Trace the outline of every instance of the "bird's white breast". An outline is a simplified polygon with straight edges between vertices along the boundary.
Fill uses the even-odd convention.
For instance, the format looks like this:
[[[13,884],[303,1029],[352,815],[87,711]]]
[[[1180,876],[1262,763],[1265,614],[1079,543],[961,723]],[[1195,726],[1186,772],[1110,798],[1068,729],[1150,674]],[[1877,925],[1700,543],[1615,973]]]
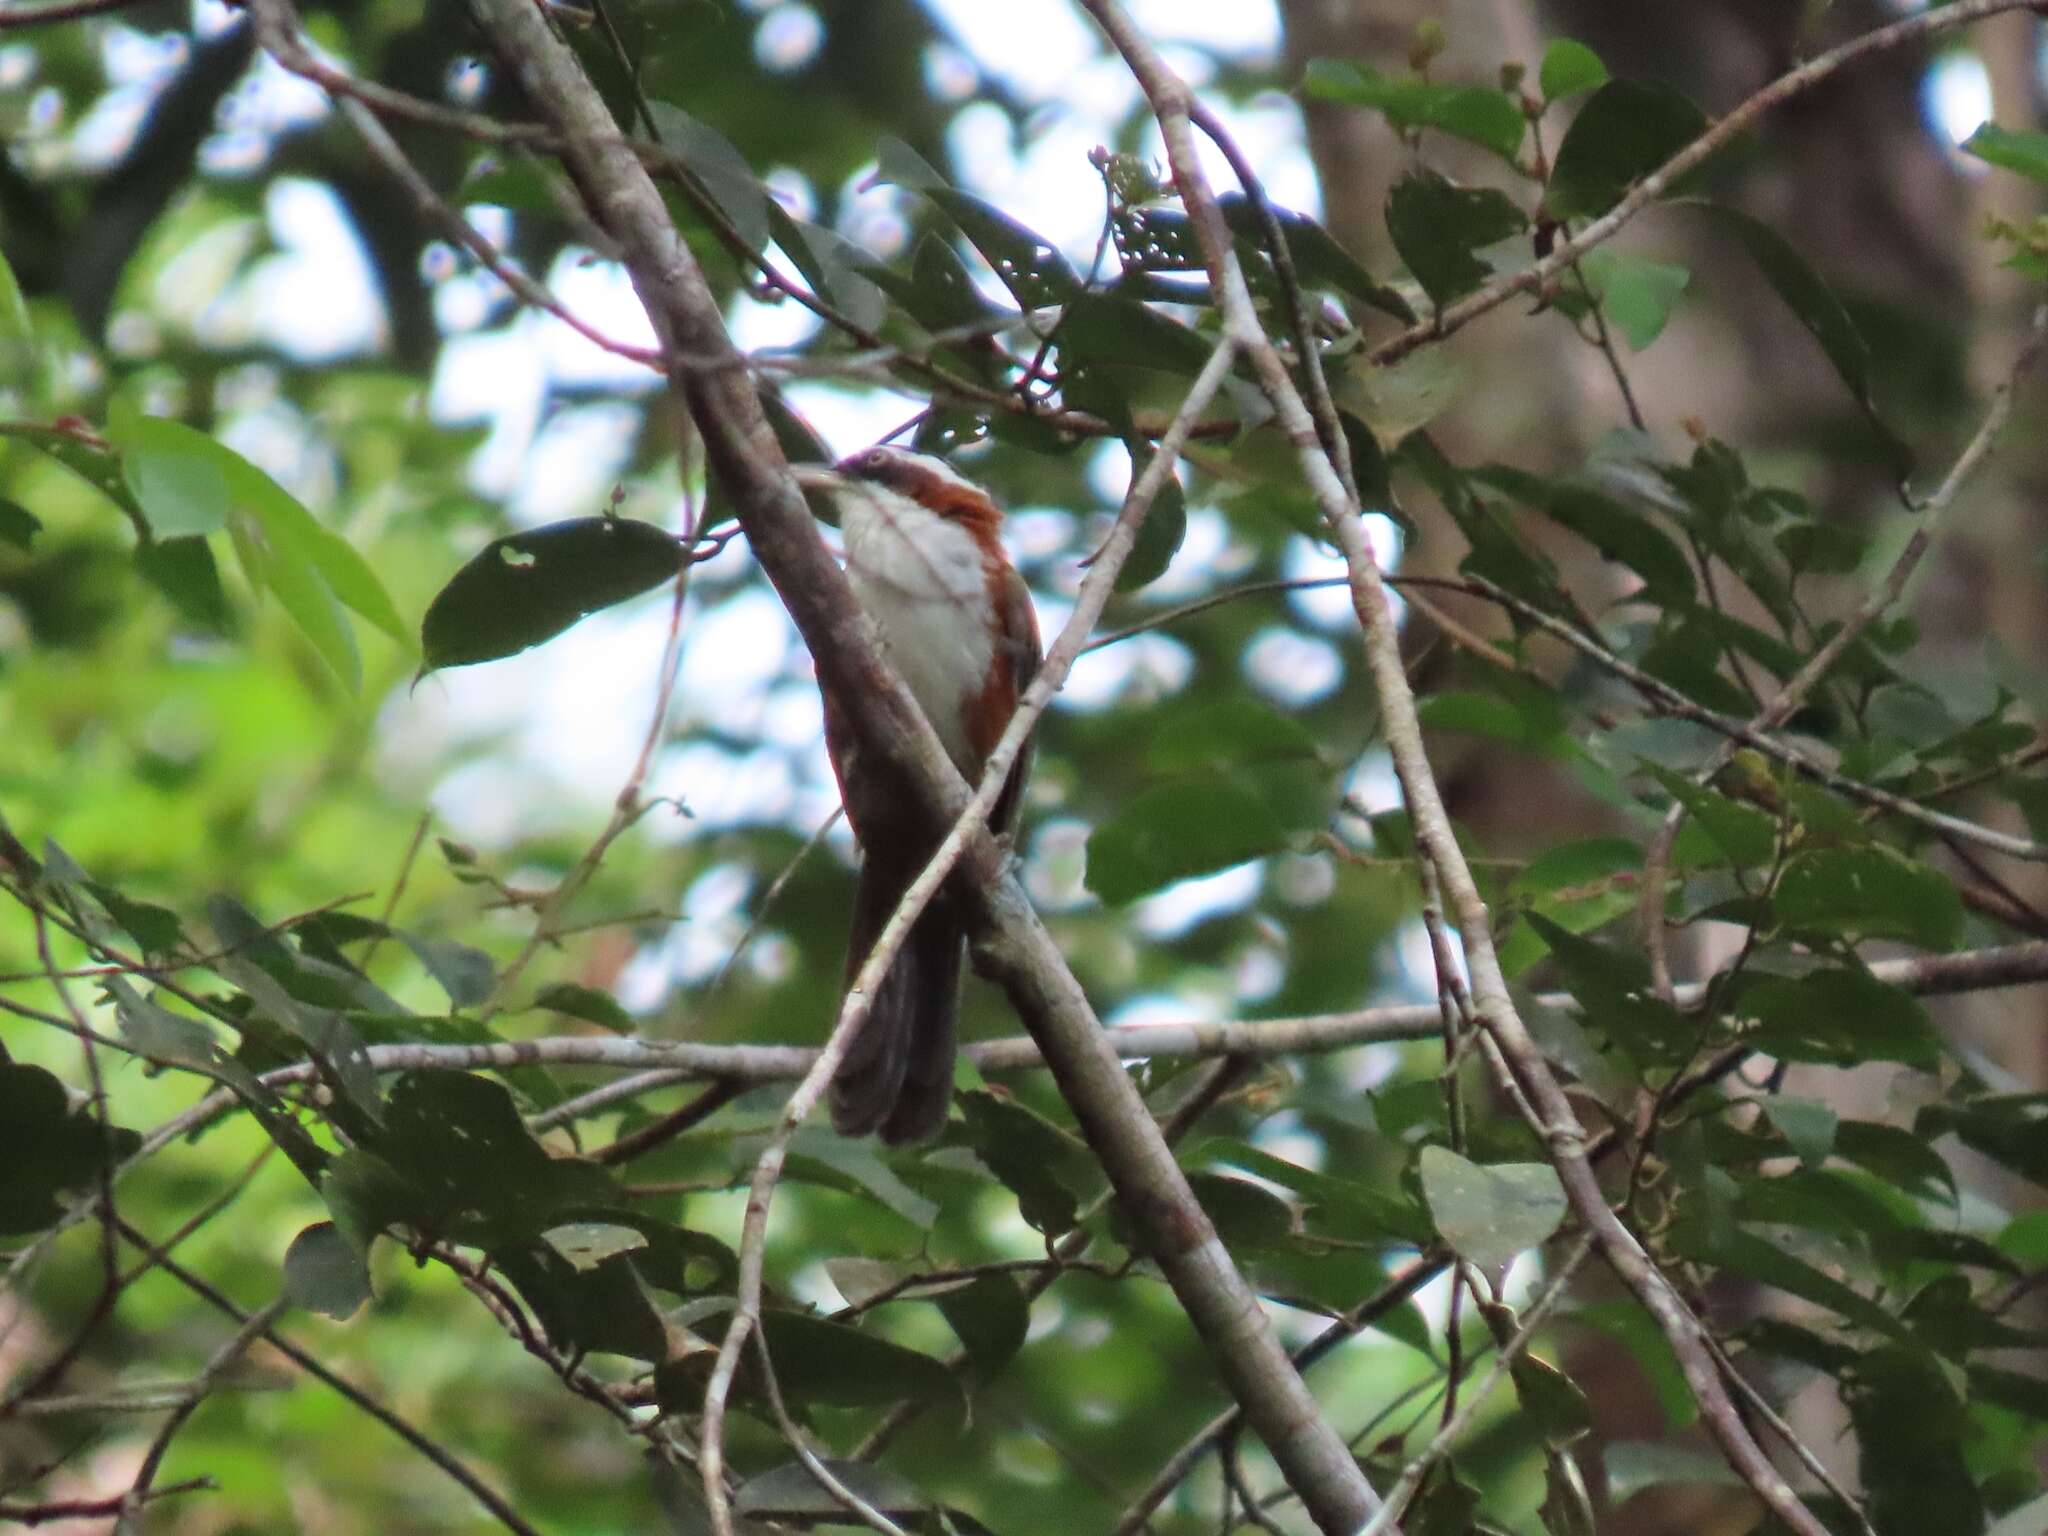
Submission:
[[[849,578],[859,600],[876,625],[893,662],[958,767],[970,778],[980,769],[962,719],[962,701],[982,690],[994,658],[992,605],[982,551],[968,528],[939,516],[910,499],[879,485],[855,482],[840,493],[839,502]]]

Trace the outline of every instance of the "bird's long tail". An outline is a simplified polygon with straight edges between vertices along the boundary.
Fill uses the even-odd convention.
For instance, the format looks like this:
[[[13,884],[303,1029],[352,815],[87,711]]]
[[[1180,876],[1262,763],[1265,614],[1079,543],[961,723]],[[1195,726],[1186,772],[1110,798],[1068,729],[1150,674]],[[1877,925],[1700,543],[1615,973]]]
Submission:
[[[834,1127],[841,1135],[856,1136],[876,1131],[892,1145],[924,1139],[944,1124],[950,1104],[957,1042],[957,1012],[965,934],[943,894],[922,913],[871,1000],[870,1012],[832,1084],[830,1100]],[[871,857],[864,863],[856,892],[846,978],[851,984],[916,871],[884,867]]]

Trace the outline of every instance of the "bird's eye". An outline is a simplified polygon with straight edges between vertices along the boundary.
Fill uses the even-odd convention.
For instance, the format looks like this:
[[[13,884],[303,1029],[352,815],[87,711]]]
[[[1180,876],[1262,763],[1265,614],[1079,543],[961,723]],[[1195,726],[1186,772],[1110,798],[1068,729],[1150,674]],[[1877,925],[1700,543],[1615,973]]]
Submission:
[[[888,462],[888,456],[881,449],[870,449],[861,456],[861,464],[864,469],[871,471],[878,471],[885,467]]]

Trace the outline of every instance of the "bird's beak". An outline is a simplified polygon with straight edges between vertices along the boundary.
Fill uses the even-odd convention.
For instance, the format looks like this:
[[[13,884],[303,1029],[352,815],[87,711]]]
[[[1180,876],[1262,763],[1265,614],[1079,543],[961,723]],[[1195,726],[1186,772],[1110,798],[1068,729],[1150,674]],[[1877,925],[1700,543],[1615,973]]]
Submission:
[[[844,477],[833,468],[825,465],[799,463],[791,465],[792,474],[800,488],[806,491],[818,491],[829,492],[842,489],[847,483]]]

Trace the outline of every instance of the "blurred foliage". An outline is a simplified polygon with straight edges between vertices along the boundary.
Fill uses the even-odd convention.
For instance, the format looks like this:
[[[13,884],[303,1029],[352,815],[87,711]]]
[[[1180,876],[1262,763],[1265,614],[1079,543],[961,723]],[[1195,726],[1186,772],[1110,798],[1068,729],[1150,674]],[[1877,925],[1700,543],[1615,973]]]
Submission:
[[[280,1331],[466,1462],[540,1530],[701,1529],[684,1446],[731,1295],[743,1190],[779,1097],[746,1087],[676,1136],[660,1124],[702,1086],[667,1084],[564,1116],[613,1073],[559,1066],[374,1068],[371,1048],[623,1032],[717,1044],[812,1043],[835,1008],[850,872],[821,750],[809,667],[701,472],[686,420],[646,377],[524,313],[491,273],[426,229],[347,125],[255,52],[246,16],[151,3],[9,43],[0,110],[13,151],[0,168],[0,884],[0,1245],[13,1264],[0,1305],[0,1499],[126,1487],[160,1419],[92,1405],[191,1380],[235,1327],[178,1276],[202,1277],[246,1308],[289,1299]],[[1912,801],[2008,800],[2042,838],[2039,657],[1930,682],[1910,619],[1868,628],[1792,723],[1838,767],[1833,788],[1754,754],[1702,783],[1714,736],[1591,663],[1554,678],[1532,660],[1547,620],[1702,711],[1747,718],[1825,638],[1842,578],[1876,572],[1873,531],[1818,514],[1811,488],[1703,432],[1679,449],[1623,427],[1579,469],[1452,463],[1429,427],[1489,398],[1441,349],[1375,368],[1371,346],[1525,261],[1528,244],[1603,212],[1706,122],[1696,106],[1559,39],[1539,61],[1540,97],[1484,85],[1320,61],[1305,90],[1382,114],[1421,151],[1386,210],[1403,271],[1371,274],[1306,214],[1279,210],[1361,485],[1391,535],[1439,517],[1469,546],[1460,577],[1511,605],[1499,645],[1434,671],[1424,723],[1565,774],[1607,811],[1608,829],[1481,866],[1512,976],[1575,1000],[1540,1013],[1546,1047],[1618,1124],[1653,1105],[1660,1139],[1628,1183],[1630,1219],[1692,1294],[1740,1277],[1774,1301],[1715,1319],[1773,1389],[1838,1376],[1878,1532],[1973,1532],[2035,1498],[2048,1394],[2011,1360],[2044,1342],[2013,1304],[2048,1257],[2041,1215],[1958,1177],[1957,1146],[2038,1187],[2044,1102],[1951,1047],[1918,999],[1868,969],[1869,940],[1933,954],[2001,942],[2018,927],[1917,822],[1872,814],[1843,781]],[[1010,508],[1018,558],[1056,622],[1122,486],[1214,341],[1187,215],[1160,186],[1134,112],[1096,158],[1104,221],[1092,266],[999,207],[955,132],[967,102],[1028,141],[1043,110],[990,76],[913,3],[635,3],[559,15],[622,128],[666,145],[670,209],[736,320],[796,334],[759,358],[784,446],[815,456],[825,416],[899,394],[916,443],[961,458]],[[1301,1017],[1430,995],[1400,968],[1420,897],[1347,617],[1267,590],[1179,615],[1185,601],[1336,568],[1247,370],[1188,452],[1105,628],[1172,620],[1102,651],[1045,721],[1021,853],[1024,882],[1105,1019]],[[1226,1399],[1203,1348],[1129,1235],[1050,1081],[964,1072],[959,1112],[933,1146],[886,1153],[808,1129],[796,1139],[770,1229],[766,1337],[792,1411],[835,1460],[904,1420],[854,1485],[928,1529],[1104,1530]],[[1575,1237],[1539,1140],[1497,1099],[1479,1057],[1414,1044],[1301,1054],[1236,1079],[1179,1147],[1226,1244],[1301,1343],[1425,1255],[1488,1270]],[[172,1443],[157,1481],[219,1484],[152,1510],[158,1529],[482,1530],[495,1522],[453,1482],[260,1342],[230,1363]],[[1645,1487],[1727,1475],[1690,1441],[1691,1399],[1647,1313],[1593,1289],[1571,1296],[1487,1402],[1475,1437],[1426,1484],[1410,1529],[1582,1530],[1585,1396],[1552,1362],[1592,1330],[1623,1341],[1664,1416],[1600,1457],[1603,1512]],[[1717,203],[1715,218],[1842,378],[1805,463],[1903,469],[1956,432],[1943,344],[1839,295],[1782,231]],[[1311,1381],[1382,1487],[1436,1429],[1446,1369],[1479,1370],[1516,1326],[1503,1294],[1445,1320],[1397,1289]],[[572,308],[596,257],[566,179],[540,155],[395,116],[387,126],[427,181]],[[309,6],[306,34],[349,73],[482,118],[533,121],[457,4]],[[1649,347],[1698,291],[1685,267],[1610,246],[1527,323]],[[1657,1001],[1634,936],[1647,842],[1677,805],[1668,919],[1738,924],[1749,940],[1697,1009]],[[1891,1061],[1914,1073],[1917,1114],[1868,1119],[1712,1068],[1747,1053],[1827,1067]],[[751,1529],[817,1518],[752,1366],[738,1380],[732,1456]],[[370,335],[317,341],[302,196],[333,215],[323,270],[356,262],[379,302]],[[104,1287],[111,1229],[82,1214],[113,1163],[121,1218],[177,1260]],[[1249,198],[1224,205],[1251,286],[1281,331],[1285,277]],[[631,775],[671,617],[683,661],[640,800],[607,817]],[[1589,613],[1535,528],[1580,539],[1615,570],[1624,596]],[[1154,1518],[1156,1532],[1213,1529],[1222,1483],[1212,1457]],[[1443,135],[1491,150],[1507,186],[1460,187],[1430,164]],[[2038,134],[1985,130],[1969,147],[2003,170],[2048,180]],[[1131,1069],[1162,1114],[1198,1091],[1206,1069],[1160,1059]],[[1226,101],[1281,83],[1261,63],[1217,58],[1209,89]],[[969,1038],[1016,1032],[997,995],[970,982]],[[221,1112],[123,1159],[216,1089]],[[1262,1493],[1280,1485],[1250,1444],[1232,1450]],[[2026,226],[2005,224],[2016,267],[2039,276]],[[108,1038],[81,1062],[75,1020]]]

